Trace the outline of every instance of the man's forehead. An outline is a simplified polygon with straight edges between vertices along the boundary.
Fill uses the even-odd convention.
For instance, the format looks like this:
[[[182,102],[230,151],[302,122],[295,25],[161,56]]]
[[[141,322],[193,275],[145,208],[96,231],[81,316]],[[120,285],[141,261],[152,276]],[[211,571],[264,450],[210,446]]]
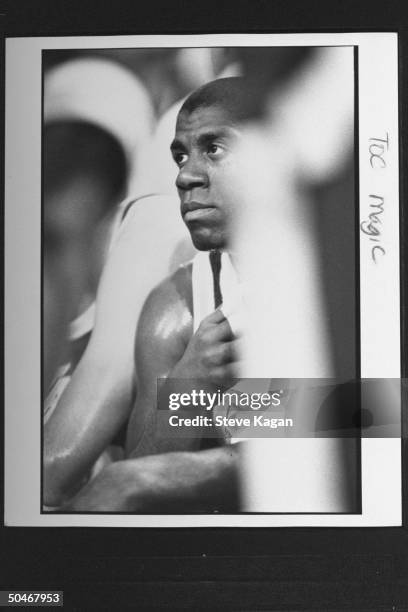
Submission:
[[[176,124],[176,136],[183,132],[198,132],[210,130],[223,130],[228,131],[231,127],[235,130],[240,127],[238,123],[227,109],[222,106],[211,106],[199,107],[191,112],[185,111],[179,113]]]

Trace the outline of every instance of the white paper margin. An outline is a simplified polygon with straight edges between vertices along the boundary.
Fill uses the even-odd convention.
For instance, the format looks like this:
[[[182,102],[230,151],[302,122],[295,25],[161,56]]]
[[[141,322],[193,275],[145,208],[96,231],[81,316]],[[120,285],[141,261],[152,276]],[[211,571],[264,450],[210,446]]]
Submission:
[[[288,526],[401,526],[401,442],[400,438],[362,439],[362,515],[114,515],[57,515],[40,513],[41,429],[40,371],[41,313],[40,293],[41,249],[41,54],[43,49],[214,46],[309,46],[358,45],[359,60],[360,222],[370,214],[369,195],[380,191],[385,197],[382,241],[387,254],[374,264],[364,235],[360,235],[361,321],[361,377],[400,377],[399,238],[398,151],[398,42],[396,33],[320,33],[312,34],[111,36],[22,38],[6,39],[5,275],[5,524],[11,526],[121,526],[168,527],[209,526],[213,527]],[[385,173],[370,168],[368,148],[370,138],[382,138],[387,133],[390,142]]]

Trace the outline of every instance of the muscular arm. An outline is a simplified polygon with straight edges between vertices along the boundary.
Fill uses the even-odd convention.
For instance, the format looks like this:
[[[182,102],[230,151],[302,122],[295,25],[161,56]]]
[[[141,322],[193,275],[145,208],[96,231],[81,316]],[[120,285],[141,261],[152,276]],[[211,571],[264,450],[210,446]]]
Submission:
[[[177,202],[161,198],[148,198],[135,205],[135,212],[130,212],[103,273],[97,297],[95,326],[88,346],[53,414],[44,427],[44,504],[56,507],[80,487],[93,464],[128,418],[130,412],[134,381],[134,342],[137,322],[145,299],[152,287],[168,274],[168,263],[177,244],[187,234],[184,224],[174,212]],[[164,223],[167,231],[161,239],[159,249],[154,239],[161,232]]]
[[[140,319],[137,332],[135,352],[136,375],[138,392],[134,408],[129,423],[127,443],[127,453],[136,456],[148,455],[177,450],[193,450],[199,447],[199,439],[189,440],[180,438],[171,440],[164,435],[165,431],[160,429],[160,422],[157,418],[157,382],[159,378],[167,378],[183,356],[192,333],[191,272],[191,265],[177,269],[174,275],[161,283],[149,296],[144,306]]]
[[[82,489],[78,495],[61,510],[79,512],[83,511],[130,512],[145,513],[210,512],[215,510],[223,512],[236,512],[239,508],[239,491],[237,466],[239,454],[237,445],[196,452],[177,452],[126,460],[111,464]]]
[[[131,270],[127,268],[131,259],[132,247],[127,241],[122,241],[111,255],[103,275],[97,297],[95,326],[88,346],[57,406],[44,428],[44,502],[49,505],[58,505],[79,486],[96,460],[128,417],[131,404],[133,385],[133,346],[137,316],[137,283],[131,281]]]

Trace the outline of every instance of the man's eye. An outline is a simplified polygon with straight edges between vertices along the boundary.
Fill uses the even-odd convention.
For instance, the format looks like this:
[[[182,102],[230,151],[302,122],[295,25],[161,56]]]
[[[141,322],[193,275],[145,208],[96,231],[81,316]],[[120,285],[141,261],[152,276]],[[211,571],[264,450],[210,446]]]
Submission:
[[[210,156],[215,157],[219,156],[223,151],[222,147],[219,145],[215,143],[212,143],[208,146],[207,151],[207,152]]]
[[[173,154],[173,158],[177,165],[180,166],[184,164],[187,160],[187,154],[179,152],[177,154],[177,152]]]

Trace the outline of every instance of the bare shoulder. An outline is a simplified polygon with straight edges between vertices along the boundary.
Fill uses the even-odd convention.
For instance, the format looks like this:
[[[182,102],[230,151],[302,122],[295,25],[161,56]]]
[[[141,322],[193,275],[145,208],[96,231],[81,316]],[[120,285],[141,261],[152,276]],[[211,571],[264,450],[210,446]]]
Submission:
[[[138,326],[136,338],[136,364],[144,369],[141,359],[152,366],[152,360],[155,360],[157,364],[158,355],[162,355],[168,361],[171,357],[178,358],[185,348],[191,336],[193,327],[191,279],[192,267],[191,263],[180,267],[170,276],[153,289],[145,301]]]
[[[143,307],[136,334],[135,359],[135,373],[137,393],[135,402],[128,426],[126,447],[128,454],[138,448],[139,453],[148,455],[152,452],[154,436],[152,416],[155,412],[157,397],[157,379],[166,378],[183,355],[192,333],[191,264],[179,268],[150,292]],[[142,450],[143,439],[145,444]]]

